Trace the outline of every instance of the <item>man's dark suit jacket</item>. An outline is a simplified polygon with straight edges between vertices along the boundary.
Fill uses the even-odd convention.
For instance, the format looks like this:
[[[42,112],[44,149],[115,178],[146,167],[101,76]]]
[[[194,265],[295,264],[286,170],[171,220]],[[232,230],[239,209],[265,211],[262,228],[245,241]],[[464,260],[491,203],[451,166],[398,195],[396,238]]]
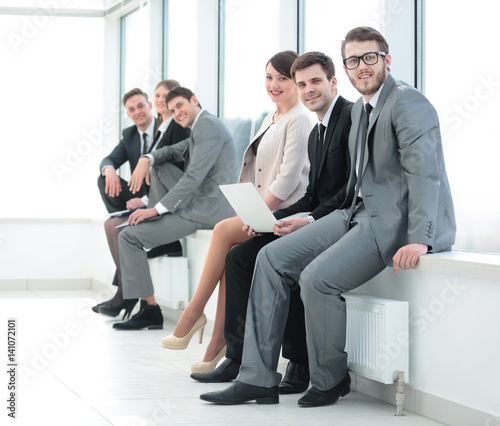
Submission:
[[[309,136],[308,153],[310,161],[309,182],[304,196],[291,206],[277,211],[274,214],[277,219],[281,219],[287,216],[302,212],[311,212],[311,216],[316,220],[341,207],[345,201],[347,181],[349,176],[350,166],[348,143],[348,138],[351,125],[351,111],[353,103],[339,96],[331,114],[328,124],[321,159],[319,164],[316,160],[318,137],[318,126],[315,126]]]
[[[133,172],[141,155],[141,150],[142,142],[136,124],[123,130],[122,134],[122,138],[120,142],[107,157],[103,159],[100,165],[100,171],[102,172],[103,168],[107,166],[113,166],[116,170],[128,161],[132,172]],[[190,130],[181,126],[172,120],[165,133],[157,145],[156,149],[174,144],[188,138],[190,134]],[[183,166],[177,163],[176,166]]]

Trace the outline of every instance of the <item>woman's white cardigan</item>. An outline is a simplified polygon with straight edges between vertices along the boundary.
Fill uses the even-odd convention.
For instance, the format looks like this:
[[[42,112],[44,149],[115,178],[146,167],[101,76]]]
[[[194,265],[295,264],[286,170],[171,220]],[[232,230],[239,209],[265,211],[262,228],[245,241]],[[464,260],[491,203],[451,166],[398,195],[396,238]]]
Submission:
[[[276,197],[283,200],[274,210],[284,208],[294,203],[304,195],[308,183],[309,163],[307,147],[309,135],[314,125],[313,115],[310,111],[300,103],[293,108],[273,125],[274,112],[268,114],[264,120],[260,129],[245,151],[240,175],[239,182],[252,182],[263,198],[269,191]],[[264,135],[258,147],[257,156],[253,154],[252,145],[267,128],[268,130]]]

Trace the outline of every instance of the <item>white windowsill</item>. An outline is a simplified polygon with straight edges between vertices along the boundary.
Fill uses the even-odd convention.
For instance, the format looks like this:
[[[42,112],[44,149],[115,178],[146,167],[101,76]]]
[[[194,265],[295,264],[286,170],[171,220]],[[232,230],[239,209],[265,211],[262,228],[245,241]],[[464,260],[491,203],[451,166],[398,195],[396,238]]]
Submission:
[[[500,255],[454,251],[421,256],[415,269],[424,272],[430,272],[474,278],[486,280],[500,281]]]

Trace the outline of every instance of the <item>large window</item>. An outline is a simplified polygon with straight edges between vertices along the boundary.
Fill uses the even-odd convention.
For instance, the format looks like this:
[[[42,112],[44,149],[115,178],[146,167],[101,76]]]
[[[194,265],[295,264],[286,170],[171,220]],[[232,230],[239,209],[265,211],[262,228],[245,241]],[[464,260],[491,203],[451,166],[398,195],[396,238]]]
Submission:
[[[217,31],[218,15],[218,0],[164,0],[166,23],[163,29],[166,42],[164,46],[164,78],[172,78],[178,80],[181,85],[187,87],[193,91],[199,100],[202,106],[213,114],[217,114],[218,35]]]
[[[243,0],[237,1],[225,0],[223,36],[223,62],[221,66],[221,78],[220,82],[222,89],[221,107],[222,117],[234,136],[240,159],[252,136],[258,129],[265,115],[275,108],[265,91],[265,67],[268,60],[276,53],[283,50],[297,50],[296,31],[296,11],[294,7],[289,7],[296,2],[284,2],[280,0]]]
[[[194,91],[196,84],[197,67],[198,37],[197,26],[192,24],[196,22],[198,0],[169,0],[168,3],[167,23],[168,38],[167,55],[168,59],[167,64],[167,74],[169,78],[173,78],[179,81],[181,85],[189,88]]]
[[[498,5],[488,0],[477,0],[472,7],[456,7],[457,3],[450,0],[426,2],[425,29],[426,39],[425,70],[426,94],[438,111],[443,138],[447,170],[453,194],[458,228],[456,244],[454,248],[458,250],[500,253],[500,203],[498,199],[498,160],[500,156],[500,122],[499,118],[500,84],[500,58],[495,52],[493,41],[497,38]]]
[[[149,6],[146,4],[121,18],[121,58],[120,99],[127,92],[136,87],[140,88],[147,91],[151,72],[150,65],[150,60]],[[121,104],[121,130],[133,124],[126,114],[123,104]]]
[[[321,0],[305,0],[304,17],[304,51],[320,51],[330,56],[335,64],[339,93],[347,99],[355,102],[361,95],[354,89],[346,75],[343,67],[341,53],[341,42],[349,30],[358,26],[370,26],[383,32],[382,24],[386,21],[387,14],[380,12],[380,0],[361,0],[354,2],[337,2]]]
[[[497,142],[500,124],[495,115],[495,102],[500,95],[499,59],[493,55],[484,66],[477,64],[478,58],[490,54],[494,33],[496,12],[492,2],[481,0],[473,8],[457,8],[451,0],[425,3],[424,22],[415,23],[415,4],[424,4],[418,0],[360,0],[354,3],[325,0],[164,0],[166,17],[163,27],[157,29],[158,36],[164,41],[164,78],[174,78],[194,90],[204,107],[224,120],[235,138],[240,156],[257,129],[264,115],[274,108],[264,90],[265,63],[276,52],[287,49],[304,51],[319,50],[331,56],[336,66],[339,91],[346,98],[354,101],[360,97],[346,77],[341,61],[340,44],[348,30],[358,25],[368,25],[380,30],[388,38],[393,59],[391,70],[394,76],[415,85],[420,75],[414,68],[423,61],[425,66],[424,85],[420,86],[436,108],[440,117],[448,172],[454,197],[458,226],[456,249],[472,251],[500,252],[500,207],[495,200],[493,183],[500,181],[495,175],[495,162],[500,146]],[[154,32],[144,30],[147,26],[156,27],[145,10],[147,6],[122,18],[123,77],[122,88],[139,85],[148,71],[148,51]],[[423,27],[426,43],[424,47],[415,44],[414,35]],[[488,208],[478,209],[472,200],[488,200]],[[474,57],[474,65],[465,66],[465,53]],[[443,44],[443,33],[454,35],[451,43]],[[415,54],[424,51],[423,59]],[[144,41],[149,34],[150,42]]]
[[[103,203],[98,199],[96,182],[103,138],[110,130],[110,123],[103,121],[103,68],[104,53],[103,48],[104,22],[103,18],[75,17],[61,17],[48,14],[28,15],[0,15],[0,47],[2,54],[2,66],[0,70],[2,89],[0,140],[1,173],[3,182],[8,184],[1,203],[1,216],[9,218],[58,218],[93,217]]]

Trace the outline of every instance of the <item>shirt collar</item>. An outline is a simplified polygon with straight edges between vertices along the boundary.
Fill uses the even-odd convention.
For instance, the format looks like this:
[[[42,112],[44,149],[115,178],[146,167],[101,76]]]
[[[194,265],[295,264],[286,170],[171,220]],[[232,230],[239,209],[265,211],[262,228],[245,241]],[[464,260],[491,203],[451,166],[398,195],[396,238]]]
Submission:
[[[364,109],[365,109],[367,103],[369,103],[372,107],[374,110],[376,106],[382,90],[385,84],[385,82],[384,82],[377,91],[372,97],[369,102],[367,102],[365,101],[364,97],[362,97],[363,101],[363,105]]]
[[[162,134],[165,133],[165,132],[170,124],[172,122],[173,118],[171,115],[167,120],[161,123],[158,129]]]
[[[194,122],[193,120],[193,125],[191,126],[191,130],[192,132],[194,128],[198,120],[198,119],[200,116],[205,110],[202,108],[200,112],[199,112],[195,118]]]
[[[331,103],[322,121],[320,119],[320,123],[317,125],[322,124],[326,127],[328,127],[328,125],[331,115],[332,112],[336,102],[338,99],[340,95],[337,92],[337,94]]]
[[[151,138],[151,142],[154,138],[154,133],[155,121],[154,117],[149,127],[143,132],[138,128],[136,129],[140,132],[139,133],[142,141],[143,135],[145,133]]]

